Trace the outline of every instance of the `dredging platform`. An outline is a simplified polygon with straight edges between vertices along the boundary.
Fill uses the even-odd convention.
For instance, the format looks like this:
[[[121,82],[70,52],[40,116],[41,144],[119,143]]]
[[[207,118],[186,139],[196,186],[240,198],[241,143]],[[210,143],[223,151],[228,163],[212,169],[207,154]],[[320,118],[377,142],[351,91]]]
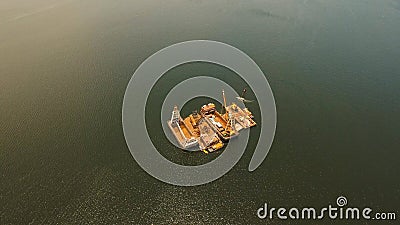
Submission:
[[[199,113],[195,111],[185,118],[181,117],[180,112],[177,106],[174,106],[172,113],[171,119],[167,121],[169,127],[178,142],[183,149],[189,151],[196,151],[200,149],[206,153],[212,152],[220,149],[232,138],[237,137],[242,129],[247,129],[257,125],[254,119],[254,117],[247,107],[242,109],[234,103],[228,106],[226,104],[225,94],[222,90],[223,102],[223,112],[219,113],[216,109],[215,104],[211,103],[202,106]]]

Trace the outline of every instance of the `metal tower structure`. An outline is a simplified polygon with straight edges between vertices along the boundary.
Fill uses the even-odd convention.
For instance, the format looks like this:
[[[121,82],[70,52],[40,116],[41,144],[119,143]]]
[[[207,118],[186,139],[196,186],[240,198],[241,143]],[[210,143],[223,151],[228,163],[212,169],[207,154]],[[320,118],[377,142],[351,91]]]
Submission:
[[[226,129],[229,129],[231,131],[236,131],[235,126],[235,119],[232,113],[230,112],[229,111],[228,123],[227,121]]]
[[[174,107],[171,118],[171,124],[178,123],[179,123],[181,116],[180,117],[180,112],[177,106],[174,106]]]

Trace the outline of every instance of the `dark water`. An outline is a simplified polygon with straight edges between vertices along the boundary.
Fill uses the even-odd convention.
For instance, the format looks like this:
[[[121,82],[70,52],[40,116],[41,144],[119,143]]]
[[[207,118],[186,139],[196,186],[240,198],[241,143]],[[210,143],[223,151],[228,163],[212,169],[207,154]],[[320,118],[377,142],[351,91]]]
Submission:
[[[321,207],[334,203],[338,196],[345,195],[352,206],[370,206],[378,211],[399,211],[400,193],[399,175],[400,85],[400,1],[394,1],[232,1],[108,1],[52,1],[48,0],[20,1],[5,0],[0,5],[0,224],[56,223],[63,224],[104,224],[121,223],[144,224],[254,224],[268,222],[272,224],[346,224],[352,221],[260,221],[254,213],[265,201],[275,206]],[[121,107],[125,88],[133,72],[141,62],[154,52],[171,44],[191,39],[207,39],[225,42],[241,49],[255,60],[267,76],[276,98],[278,119],[275,141],[266,160],[256,171],[249,173],[247,169],[257,138],[252,138],[244,156],[234,169],[217,181],[202,186],[186,188],[168,185],[158,181],[143,171],[132,158],[124,140],[121,123]],[[195,164],[207,161],[218,155],[191,154],[184,153],[167,145],[161,133],[157,109],[168,88],[190,73],[217,74],[224,76],[230,71],[210,65],[185,65],[169,72],[183,74],[177,79],[165,78],[158,93],[152,94],[147,122],[152,125],[153,141],[165,146],[162,151],[165,156],[184,164]],[[231,84],[238,89],[242,88],[243,81],[232,79]],[[205,100],[198,99],[190,104],[195,105]],[[370,221],[361,221],[362,224],[375,224]],[[251,134],[257,134],[257,127]]]

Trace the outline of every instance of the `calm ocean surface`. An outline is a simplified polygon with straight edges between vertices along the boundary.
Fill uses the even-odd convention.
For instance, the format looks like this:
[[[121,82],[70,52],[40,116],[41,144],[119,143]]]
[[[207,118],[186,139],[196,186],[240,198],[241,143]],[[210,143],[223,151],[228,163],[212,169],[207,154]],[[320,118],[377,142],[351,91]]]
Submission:
[[[3,0],[0,4],[0,224],[123,224],[255,224],[268,222],[272,224],[345,224],[341,220],[305,221],[260,221],[255,211],[266,202],[274,206],[298,207],[313,206],[319,208],[335,203],[338,196],[345,195],[351,206],[368,206],[380,211],[397,211],[399,216],[400,188],[399,177],[400,165],[400,0],[329,1],[309,0],[270,1],[252,0],[185,1],[181,0],[163,1],[48,0],[20,1]],[[164,184],[144,172],[133,159],[125,143],[121,123],[121,107],[126,86],[138,65],[154,52],[174,43],[194,39],[205,39],[221,41],[237,47],[253,58],[267,76],[276,99],[278,120],[274,143],[267,158],[255,172],[246,171],[256,143],[259,128],[254,129],[245,155],[229,173],[210,184],[187,188]],[[246,85],[238,77],[228,78],[232,72],[224,68],[204,63],[195,63],[181,66],[169,71],[149,98],[147,121],[155,145],[162,146],[162,154],[173,161],[184,164],[198,164],[211,160],[220,154],[185,153],[171,146],[162,134],[159,111],[161,102],[170,88],[181,80],[193,76],[206,74],[224,79],[239,91]],[[186,114],[206,100],[195,99],[181,113]],[[258,115],[257,104],[248,105]],[[365,220],[359,224],[374,224]]]

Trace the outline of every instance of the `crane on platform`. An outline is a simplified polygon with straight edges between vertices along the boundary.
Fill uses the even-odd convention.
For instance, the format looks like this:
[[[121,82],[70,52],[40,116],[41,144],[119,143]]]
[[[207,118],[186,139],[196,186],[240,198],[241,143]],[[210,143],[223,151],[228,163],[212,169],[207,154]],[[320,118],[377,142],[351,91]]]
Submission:
[[[223,102],[222,111],[221,109],[221,114],[224,115],[227,113],[226,106],[226,101],[224,89],[222,91]]]
[[[238,96],[235,98],[244,103],[250,103],[254,101],[255,100],[248,100],[244,98],[244,96],[247,90],[245,87],[242,92],[241,96]]]

